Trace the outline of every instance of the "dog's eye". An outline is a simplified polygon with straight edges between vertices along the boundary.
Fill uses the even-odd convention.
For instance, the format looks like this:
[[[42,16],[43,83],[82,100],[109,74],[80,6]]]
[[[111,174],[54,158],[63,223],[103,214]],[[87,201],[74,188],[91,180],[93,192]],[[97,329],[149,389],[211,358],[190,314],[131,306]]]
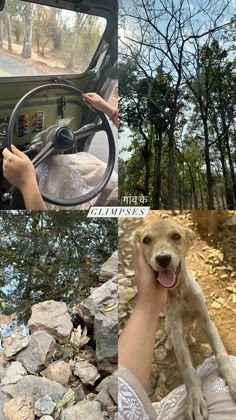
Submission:
[[[145,237],[143,240],[143,243],[146,244],[150,243],[151,239],[149,237]]]
[[[181,238],[180,234],[176,233],[175,232],[172,236],[172,239],[175,240],[180,240]]]

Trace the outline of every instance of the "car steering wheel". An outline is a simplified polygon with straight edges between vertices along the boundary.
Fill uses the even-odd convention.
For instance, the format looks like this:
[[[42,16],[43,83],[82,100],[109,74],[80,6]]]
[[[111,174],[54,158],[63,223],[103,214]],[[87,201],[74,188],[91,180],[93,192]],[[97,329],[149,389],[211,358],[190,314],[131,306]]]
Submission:
[[[108,140],[109,150],[108,161],[106,169],[103,176],[98,184],[92,190],[85,194],[76,198],[67,199],[59,198],[41,192],[43,199],[48,203],[61,206],[74,206],[82,204],[91,200],[99,194],[105,187],[111,178],[115,162],[115,144],[113,134],[109,123],[106,117],[102,112],[95,110],[100,118],[101,122],[100,124],[90,124],[82,127],[77,131],[78,140],[101,131],[105,131]],[[75,141],[75,135],[73,130],[67,127],[59,127],[51,126],[55,128],[48,137],[47,143],[32,161],[35,168],[47,157],[56,152],[62,152],[73,148]],[[45,90],[63,89],[81,96],[84,92],[72,86],[59,83],[55,83],[36,87],[23,96],[16,105],[12,113],[9,121],[7,139],[7,146],[10,151],[13,142],[14,130],[19,112],[28,99],[34,95]],[[51,127],[49,127],[49,133]]]

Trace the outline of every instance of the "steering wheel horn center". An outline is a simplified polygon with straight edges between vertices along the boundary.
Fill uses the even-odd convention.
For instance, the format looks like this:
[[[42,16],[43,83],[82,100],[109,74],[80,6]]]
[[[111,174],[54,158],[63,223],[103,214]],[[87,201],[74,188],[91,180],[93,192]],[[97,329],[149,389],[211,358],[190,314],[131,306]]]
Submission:
[[[74,146],[75,140],[75,136],[73,130],[67,127],[60,127],[57,131],[55,137],[55,146],[57,150],[66,151],[70,149]]]

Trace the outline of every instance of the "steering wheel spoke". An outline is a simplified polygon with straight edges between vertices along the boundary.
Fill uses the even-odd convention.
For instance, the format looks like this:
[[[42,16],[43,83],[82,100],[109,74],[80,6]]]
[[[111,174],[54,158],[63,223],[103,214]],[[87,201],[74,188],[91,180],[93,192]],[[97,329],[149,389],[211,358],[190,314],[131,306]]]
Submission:
[[[105,131],[105,127],[104,124],[97,124],[93,123],[95,124],[89,124],[82,127],[73,133],[77,136],[78,141],[79,140],[82,139],[88,136],[90,136],[99,132],[104,131]]]
[[[50,141],[43,147],[43,148],[35,157],[32,161],[33,164],[35,168],[37,168],[41,162],[51,155],[55,152],[56,148],[54,143]]]

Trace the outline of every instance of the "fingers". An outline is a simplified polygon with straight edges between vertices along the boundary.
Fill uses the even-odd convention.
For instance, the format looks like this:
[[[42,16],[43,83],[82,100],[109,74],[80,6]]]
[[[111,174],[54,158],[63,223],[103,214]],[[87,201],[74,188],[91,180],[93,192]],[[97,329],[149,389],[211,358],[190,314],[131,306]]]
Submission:
[[[25,157],[25,154],[18,149],[13,145],[12,144],[11,149],[13,154],[21,158]]]

